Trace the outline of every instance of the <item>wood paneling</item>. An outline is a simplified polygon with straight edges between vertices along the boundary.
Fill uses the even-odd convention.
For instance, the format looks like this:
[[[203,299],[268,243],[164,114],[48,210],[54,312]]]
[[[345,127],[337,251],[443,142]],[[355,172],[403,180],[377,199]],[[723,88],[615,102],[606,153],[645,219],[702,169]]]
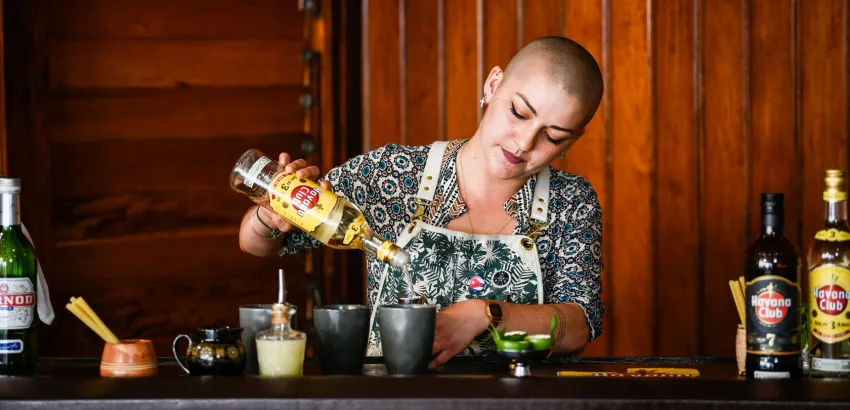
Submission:
[[[488,0],[483,2],[483,34],[485,39],[483,53],[484,60],[483,73],[485,77],[494,66],[500,66],[504,70],[512,57],[519,50],[517,4],[520,0]]]
[[[468,112],[473,89],[477,94],[492,66],[505,66],[520,45],[545,34],[564,34],[585,46],[601,65],[607,88],[599,113],[566,157],[553,165],[588,178],[596,190],[603,208],[604,298],[606,305],[603,334],[589,346],[584,355],[733,355],[737,315],[726,281],[742,276],[744,250],[760,231],[760,193],[783,192],[786,197],[786,234],[805,257],[809,241],[822,223],[823,172],[828,168],[847,168],[850,149],[847,145],[847,1],[753,0],[534,0],[481,0],[475,8],[472,2],[435,2],[437,16],[446,16],[436,27],[441,44],[436,57],[445,73],[429,92],[437,97],[437,121],[417,123],[419,135],[438,135],[446,123],[445,139],[469,138],[477,126]],[[401,90],[376,90],[368,83],[365,91],[403,96],[396,105],[424,104],[428,91],[408,80]],[[401,25],[420,29],[433,19],[433,8],[427,13],[406,13]],[[413,49],[434,54],[406,36],[401,65],[411,64]],[[373,60],[384,42],[392,39],[370,36],[364,40]],[[387,19],[367,19],[366,29],[390,33],[384,26],[397,23]],[[364,122],[385,120],[366,106]],[[385,0],[381,5],[403,4],[410,9],[412,0]],[[364,66],[373,75],[382,75],[377,68]],[[476,50],[473,35],[480,32]]]
[[[846,169],[848,152],[847,141],[847,67],[846,62],[847,42],[845,29],[847,25],[847,2],[839,0],[826,0],[814,2],[799,1],[800,46],[801,94],[800,101],[802,174],[803,178],[802,196],[803,244],[808,247],[814,235],[823,224],[824,208],[822,197],[824,173],[826,169]]]
[[[299,59],[303,44],[297,40],[281,39],[277,40],[238,40],[204,41],[177,40],[169,41],[125,40],[56,40],[50,42],[50,82],[53,87],[95,88],[100,87],[179,87],[202,86],[260,86],[281,85],[296,86],[301,84],[303,69]]]
[[[472,68],[478,66],[478,37],[477,24],[467,24],[478,12],[476,0],[449,0],[450,6],[444,8],[444,49],[445,119],[445,130],[444,139],[449,140],[464,138],[473,134],[477,127],[478,110],[479,106],[478,101],[483,94],[483,74]]]
[[[143,233],[215,226],[239,226],[242,215],[235,211],[250,205],[245,197],[229,188],[227,179],[228,171],[247,147],[254,147],[273,157],[279,152],[300,153],[299,142],[308,138],[276,134],[266,136],[217,138],[204,142],[203,148],[198,147],[198,141],[184,139],[139,141],[121,140],[81,143],[77,142],[52,144],[55,149],[64,153],[54,159],[53,178],[57,183],[54,190],[54,213],[55,239],[59,245],[64,241],[125,235],[129,233]],[[133,152],[133,155],[114,155],[122,152]]]
[[[238,325],[238,307],[245,304],[266,303],[276,297],[276,289],[268,284],[276,282],[276,271],[269,270],[267,261],[238,252],[238,240],[236,228],[200,230],[106,240],[84,241],[56,247],[55,256],[61,264],[57,265],[51,290],[56,289],[53,296],[61,305],[56,306],[57,317],[52,330],[63,337],[62,343],[56,343],[51,351],[62,356],[98,356],[102,350],[102,344],[91,342],[97,337],[63,308],[70,296],[83,296],[106,324],[121,338],[140,337],[153,339],[158,355],[169,356],[171,339],[180,333],[192,332],[200,326]],[[303,300],[304,275],[287,276],[287,296],[293,300]],[[303,272],[303,256],[282,258],[287,271]],[[197,252],[187,252],[191,248]]]
[[[298,134],[302,132],[304,118],[299,102],[304,91],[298,87],[212,87],[208,88],[135,89],[76,89],[68,91],[59,90],[52,95],[50,128],[49,133],[53,142],[86,142],[108,140],[149,140],[179,138],[194,139],[271,134]]]
[[[239,249],[237,231],[241,218],[252,202],[228,187],[228,173],[242,152],[255,147],[274,157],[283,150],[297,157],[305,156],[301,144],[316,137],[304,134],[305,111],[300,97],[311,91],[318,102],[318,89],[305,83],[302,50],[314,43],[304,37],[305,15],[298,10],[296,1],[249,0],[195,1],[82,0],[78,2],[35,0],[4,7],[4,39],[13,39],[5,51],[6,86],[9,91],[10,174],[23,178],[22,215],[35,240],[50,288],[57,319],[39,335],[41,355],[99,355],[97,337],[63,309],[69,296],[84,296],[120,337],[152,337],[160,354],[167,355],[172,337],[199,326],[221,324],[238,325],[238,305],[272,300],[266,289],[277,280],[277,267],[286,266],[289,300],[305,307],[307,283],[305,256],[261,259],[245,254]],[[332,67],[335,57],[323,56]],[[316,42],[326,41],[321,31]]]
[[[297,137],[281,135],[216,138],[204,141],[201,148],[198,141],[185,139],[169,140],[131,141],[126,140],[62,143],[53,144],[54,149],[64,153],[54,159],[53,176],[58,181],[53,192],[55,197],[64,198],[75,196],[79,197],[112,193],[130,193],[148,190],[175,190],[197,188],[218,188],[229,190],[228,177],[237,159],[247,149],[256,148],[274,157],[280,152],[291,152],[294,158],[300,154],[298,147],[300,141]],[[129,155],[114,155],[123,152]]]
[[[364,35],[368,40],[364,45],[363,57],[364,65],[364,87],[363,92],[365,104],[364,133],[364,150],[379,148],[388,143],[401,141],[402,130],[401,77],[400,11],[400,3],[396,0],[364,0]],[[370,21],[381,21],[382,24],[369,25]]]
[[[198,0],[82,0],[66,1],[51,1],[47,17],[48,34],[53,38],[78,39],[220,39],[251,39],[300,38],[304,24],[286,19],[298,15],[297,1],[263,0],[238,0],[220,1]]]
[[[749,60],[750,126],[749,170],[751,177],[749,198],[750,230],[748,242],[755,240],[761,232],[761,192],[783,192],[786,196],[785,213],[787,223],[783,232],[800,251],[799,206],[795,198],[799,197],[797,181],[796,154],[797,139],[795,115],[795,94],[789,90],[795,90],[794,49],[794,9],[792,0],[776,2],[758,0],[750,2]]]
[[[656,326],[656,351],[678,356],[693,356],[699,353],[699,299],[693,296],[699,292],[699,245],[698,194],[699,190],[695,87],[694,2],[690,0],[672,0],[653,3],[653,47],[655,123],[656,167],[654,220],[656,273],[655,318],[663,317],[677,326]],[[678,214],[680,217],[665,217]]]
[[[413,145],[424,145],[441,138],[439,129],[432,126],[439,121],[439,109],[438,94],[432,91],[439,84],[440,72],[439,2],[432,0],[410,0],[405,3],[404,47],[405,53],[404,75],[405,81],[405,103],[404,122],[402,126],[404,138],[403,143]]]
[[[653,350],[654,334],[650,330],[654,323],[655,277],[652,248],[653,225],[652,210],[652,174],[654,170],[652,127],[652,108],[649,50],[647,31],[649,27],[647,3],[639,0],[617,1],[611,9],[611,76],[609,85],[612,91],[611,102],[611,126],[610,133],[613,180],[610,210],[617,217],[612,220],[610,233],[616,242],[610,250],[610,267],[615,271],[628,271],[627,275],[619,275],[612,290],[612,305],[628,303],[628,320],[615,320],[612,328],[614,335],[630,335],[613,339],[612,353],[618,355],[640,355]]]
[[[582,176],[590,182],[596,191],[600,203],[603,209],[608,209],[608,189],[611,185],[608,171],[609,146],[606,119],[611,116],[607,114],[609,106],[610,94],[604,94],[602,104],[593,119],[588,125],[585,133],[563,159],[556,160],[554,166]],[[566,15],[566,35],[583,45],[594,57],[602,69],[604,78],[609,78],[610,67],[603,64],[603,19],[603,0],[586,0],[570,4],[569,11]],[[612,314],[604,314],[603,319],[603,336],[589,345],[584,354],[591,356],[599,356],[608,354],[611,343],[609,335],[612,323]],[[609,241],[610,223],[610,214],[603,211],[603,261],[607,267],[610,262]],[[610,268],[602,271],[603,279],[603,301],[607,306],[611,306],[610,277]]]
[[[743,42],[744,36],[743,3],[737,0],[710,1],[700,0],[701,68],[701,155],[701,185],[703,274],[702,287],[702,304],[703,327],[702,331],[703,353],[710,355],[728,355],[733,352],[735,327],[738,319],[727,281],[736,278],[742,274],[748,220],[747,159],[747,137],[745,133],[744,80],[744,57]]]
[[[564,14],[563,9],[565,1],[559,0],[517,0],[522,3],[521,7],[522,13],[522,45],[527,44],[535,38],[552,35],[564,35]]]

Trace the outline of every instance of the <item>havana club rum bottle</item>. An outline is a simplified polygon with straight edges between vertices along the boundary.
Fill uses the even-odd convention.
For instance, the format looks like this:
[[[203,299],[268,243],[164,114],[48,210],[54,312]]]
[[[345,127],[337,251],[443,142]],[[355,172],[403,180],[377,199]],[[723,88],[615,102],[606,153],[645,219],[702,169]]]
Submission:
[[[810,365],[809,376],[813,378],[846,377],[850,374],[850,312],[847,308],[850,291],[850,230],[847,223],[847,209],[844,171],[839,170],[826,170],[824,197],[825,206],[825,226],[816,234],[808,255],[809,281],[809,349]]]
[[[36,336],[36,308],[37,262],[34,249],[23,233],[19,211],[20,180],[15,178],[0,178],[0,375],[8,376],[33,375],[36,370],[37,351]]]
[[[278,214],[292,224],[328,246],[339,249],[359,249],[373,255],[379,260],[400,269],[405,269],[409,262],[409,254],[392,242],[374,233],[368,225],[363,214],[354,204],[330,191],[327,191],[315,182],[305,178],[299,178],[293,173],[285,173],[279,164],[258,150],[252,149],[244,153],[233,168],[230,178],[230,184],[233,189],[246,195],[256,203]]]
[[[784,195],[780,193],[766,193],[761,196],[762,227],[760,237],[747,249],[745,270],[746,292],[745,296],[746,312],[746,374],[748,378],[762,379],[771,378],[798,378],[801,372],[800,345],[801,330],[800,260],[798,252],[783,234],[784,220]]]

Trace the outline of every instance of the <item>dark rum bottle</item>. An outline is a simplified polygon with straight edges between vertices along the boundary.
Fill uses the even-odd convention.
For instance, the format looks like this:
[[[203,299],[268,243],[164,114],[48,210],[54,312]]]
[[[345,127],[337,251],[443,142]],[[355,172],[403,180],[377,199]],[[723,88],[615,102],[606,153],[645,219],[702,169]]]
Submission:
[[[783,234],[784,218],[784,195],[780,193],[766,193],[761,195],[761,234],[747,250],[745,270],[746,292],[745,296],[746,314],[746,374],[748,378],[760,379],[797,378],[801,373],[801,350],[800,335],[801,325],[800,306],[801,302],[800,287],[800,260],[798,252]]]
[[[845,178],[844,172],[840,170],[826,170],[824,197],[825,219],[823,228],[817,232],[811,246],[808,258],[809,282],[808,300],[809,312],[809,349],[810,367],[809,374],[810,378],[836,378],[850,376],[850,311],[847,307],[850,296],[850,229],[848,229]]]

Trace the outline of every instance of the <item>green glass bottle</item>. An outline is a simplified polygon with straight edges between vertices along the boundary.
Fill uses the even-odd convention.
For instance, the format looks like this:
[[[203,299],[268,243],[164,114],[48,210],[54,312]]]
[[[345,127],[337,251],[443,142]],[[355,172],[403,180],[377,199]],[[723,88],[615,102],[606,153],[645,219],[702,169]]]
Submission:
[[[20,180],[16,178],[0,178],[0,375],[12,376],[31,375],[36,373],[37,350],[36,329],[37,261],[34,249],[23,233],[19,210]]]

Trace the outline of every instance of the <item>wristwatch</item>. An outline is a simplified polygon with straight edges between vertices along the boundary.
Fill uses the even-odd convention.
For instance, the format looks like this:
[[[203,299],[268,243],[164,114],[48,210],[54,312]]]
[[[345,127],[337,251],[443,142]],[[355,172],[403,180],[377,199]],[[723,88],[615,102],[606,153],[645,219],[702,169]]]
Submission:
[[[498,302],[490,300],[485,300],[485,312],[490,322],[493,326],[498,327],[502,319],[502,310],[500,305]]]

